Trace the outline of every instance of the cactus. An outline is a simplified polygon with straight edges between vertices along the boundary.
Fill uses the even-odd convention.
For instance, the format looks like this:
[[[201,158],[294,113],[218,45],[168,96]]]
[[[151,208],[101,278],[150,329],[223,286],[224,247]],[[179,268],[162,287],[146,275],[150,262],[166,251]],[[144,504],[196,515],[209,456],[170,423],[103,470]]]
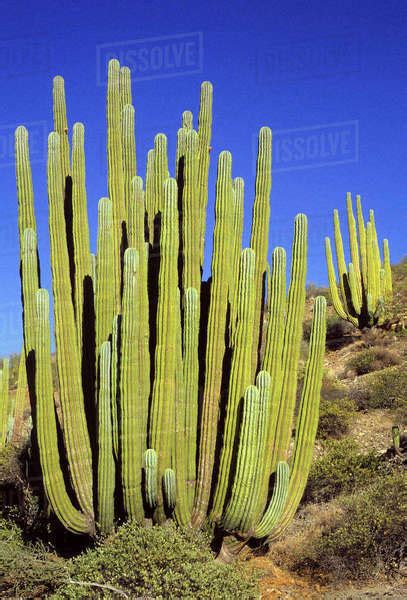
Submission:
[[[110,342],[106,341],[101,346],[99,362],[99,375],[98,420],[98,519],[100,530],[104,533],[110,533],[114,525],[114,499],[115,477],[115,466],[113,450],[112,422],[111,413],[111,351]]]
[[[51,508],[65,527],[78,533],[110,532],[124,515],[141,523],[147,517],[160,524],[171,516],[178,524],[200,527],[207,518],[225,535],[219,559],[232,558],[250,538],[272,539],[289,524],[301,498],[309,469],[317,423],[325,333],[325,299],[316,299],[310,346],[292,453],[291,451],[304,304],[307,255],[307,221],[305,215],[296,216],[292,254],[290,287],[286,296],[286,255],[282,247],[274,250],[271,270],[267,262],[271,179],[271,130],[265,127],[260,132],[250,247],[242,250],[244,181],[232,175],[232,156],[224,150],[218,158],[211,280],[202,281],[212,117],[212,85],[207,81],[202,84],[197,132],[193,128],[193,113],[184,110],[177,138],[175,178],[170,178],[166,135],[156,134],[153,149],[148,152],[145,186],[137,172],[130,70],[113,60],[109,64],[107,102],[108,197],[98,201],[97,254],[90,253],[87,208],[83,125],[74,124],[70,164],[63,79],[54,79],[55,131],[49,135],[48,160],[49,222],[56,351],[62,430],[68,469],[60,456],[51,374],[49,303],[47,291],[40,289],[37,244],[27,133],[23,127],[15,132],[24,335],[24,353],[19,380],[28,387],[37,407],[35,422],[45,489]],[[378,263],[373,219],[365,230],[372,247],[359,257],[371,269]],[[66,221],[64,199],[69,197],[72,178],[72,223]],[[348,278],[356,300],[358,270],[353,267]],[[23,401],[20,393],[14,413],[21,420]],[[353,258],[357,252],[354,235],[351,241]],[[28,378],[30,364],[36,372]],[[73,490],[65,487],[68,476]],[[265,352],[258,352],[263,339]]]
[[[345,257],[338,211],[334,210],[334,232],[339,282],[337,286],[330,241],[329,237],[325,237],[325,247],[329,281],[333,305],[339,317],[348,321],[358,328],[372,327],[382,324],[386,317],[386,311],[392,298],[392,280],[388,239],[383,239],[383,261],[381,260],[373,210],[369,211],[369,220],[365,226],[360,197],[356,195],[357,224],[354,216],[351,193],[347,193],[347,211],[351,261],[347,267]]]

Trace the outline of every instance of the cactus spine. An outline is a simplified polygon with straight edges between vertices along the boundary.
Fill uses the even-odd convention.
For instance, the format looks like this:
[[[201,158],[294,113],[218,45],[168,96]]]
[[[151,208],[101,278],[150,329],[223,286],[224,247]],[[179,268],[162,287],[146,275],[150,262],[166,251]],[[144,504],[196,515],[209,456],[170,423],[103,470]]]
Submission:
[[[383,262],[381,259],[373,210],[369,211],[369,220],[365,225],[361,203],[360,196],[356,196],[357,221],[354,216],[351,193],[347,193],[347,211],[351,261],[347,267],[346,263],[338,211],[334,210],[334,223],[335,243],[339,281],[339,287],[336,282],[335,268],[333,262],[331,243],[329,237],[325,237],[325,247],[329,281],[331,294],[334,307],[337,313],[342,319],[347,320],[360,329],[382,324],[386,317],[386,310],[392,298],[392,280],[388,240],[383,240]]]

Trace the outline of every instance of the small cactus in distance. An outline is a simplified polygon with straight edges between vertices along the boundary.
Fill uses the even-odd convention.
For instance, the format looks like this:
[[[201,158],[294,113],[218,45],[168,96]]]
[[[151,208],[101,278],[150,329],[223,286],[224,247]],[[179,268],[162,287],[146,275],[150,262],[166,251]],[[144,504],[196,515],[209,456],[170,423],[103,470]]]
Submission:
[[[334,209],[334,236],[337,261],[338,279],[337,283],[334,266],[330,238],[325,237],[325,248],[329,282],[333,305],[339,317],[350,322],[356,327],[361,329],[380,325],[384,322],[389,303],[392,298],[392,279],[388,239],[383,239],[383,257],[381,259],[373,209],[369,211],[369,220],[365,224],[360,197],[356,196],[357,221],[354,217],[351,193],[347,193],[347,215],[349,235],[351,262],[347,265],[345,257],[338,210]]]

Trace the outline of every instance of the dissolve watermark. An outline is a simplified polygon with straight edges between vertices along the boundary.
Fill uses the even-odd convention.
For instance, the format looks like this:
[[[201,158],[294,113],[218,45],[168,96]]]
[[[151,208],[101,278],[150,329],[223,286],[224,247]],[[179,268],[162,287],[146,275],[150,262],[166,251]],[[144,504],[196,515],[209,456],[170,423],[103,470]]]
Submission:
[[[47,121],[34,121],[24,124],[28,131],[29,140],[30,160],[31,164],[41,163],[46,161],[47,153],[47,140],[49,131]],[[5,167],[14,166],[15,162],[15,131],[19,124],[0,124],[0,168]]]
[[[273,130],[272,147],[272,174],[281,172],[314,168],[359,162],[359,120],[348,121],[315,125],[298,128]],[[257,155],[257,137],[253,138],[254,166],[255,171]]]
[[[14,39],[0,40],[0,78],[9,79],[37,74],[48,70],[50,66],[50,47],[46,35],[39,35],[34,38],[29,38],[25,37]]]
[[[256,69],[257,81],[261,84],[292,80],[326,78],[335,76],[361,72],[361,34],[351,32],[341,35],[315,39],[292,44],[270,45],[257,54],[256,61]]]
[[[96,73],[97,85],[101,86],[107,83],[107,65],[110,59],[116,58],[122,65],[130,68],[133,80],[140,81],[201,73],[203,68],[203,32],[193,32],[168,36],[164,36],[101,44],[96,47]]]

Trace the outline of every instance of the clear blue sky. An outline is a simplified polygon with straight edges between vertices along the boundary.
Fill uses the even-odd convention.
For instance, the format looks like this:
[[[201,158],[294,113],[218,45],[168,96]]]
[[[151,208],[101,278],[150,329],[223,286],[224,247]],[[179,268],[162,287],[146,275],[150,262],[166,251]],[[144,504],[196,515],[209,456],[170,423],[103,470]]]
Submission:
[[[2,214],[0,229],[0,355],[20,350],[21,338],[20,284],[18,277],[17,215],[13,157],[13,129],[20,124],[26,124],[33,137],[33,167],[43,286],[50,287],[44,140],[52,125],[51,99],[52,77],[58,73],[65,78],[70,126],[76,121],[84,122],[86,130],[88,200],[93,250],[95,246],[97,200],[106,193],[105,122],[105,69],[100,67],[109,52],[118,52],[139,69],[133,89],[137,123],[137,145],[140,174],[144,175],[146,151],[151,147],[154,134],[161,131],[169,135],[173,166],[174,141],[182,110],[190,109],[197,114],[200,81],[207,79],[214,84],[214,121],[209,223],[211,228],[216,157],[223,148],[232,151],[234,176],[243,176],[246,184],[246,243],[253,195],[254,136],[261,125],[270,125],[275,132],[270,245],[290,246],[293,216],[300,211],[309,215],[310,237],[308,280],[324,285],[327,281],[323,250],[323,237],[331,232],[332,208],[344,208],[345,192],[362,193],[365,209],[375,208],[380,238],[389,237],[393,262],[400,260],[406,251],[406,178],[407,8],[405,2],[347,1],[276,2],[263,0],[224,2],[209,0],[205,2],[144,1],[54,2],[39,0],[34,3],[3,3],[0,27],[0,165]]]

